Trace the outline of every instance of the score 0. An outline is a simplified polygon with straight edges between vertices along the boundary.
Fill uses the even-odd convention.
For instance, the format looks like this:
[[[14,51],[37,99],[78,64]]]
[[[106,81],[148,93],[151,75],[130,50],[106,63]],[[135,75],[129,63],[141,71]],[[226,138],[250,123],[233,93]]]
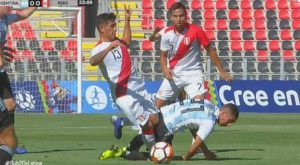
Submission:
[[[43,5],[43,0],[28,0],[28,7],[42,7]]]

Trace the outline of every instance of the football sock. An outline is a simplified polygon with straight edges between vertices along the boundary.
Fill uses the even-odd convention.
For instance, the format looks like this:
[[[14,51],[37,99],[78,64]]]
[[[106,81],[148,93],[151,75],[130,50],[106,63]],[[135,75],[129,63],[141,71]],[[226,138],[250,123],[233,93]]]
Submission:
[[[14,150],[9,147],[5,145],[0,145],[0,164],[3,165],[8,161],[12,160],[12,156],[14,152],[12,151]]]
[[[129,151],[127,151],[125,155],[123,157],[124,159],[129,160],[147,160],[149,156],[149,153],[147,152]]]
[[[128,151],[138,151],[140,148],[144,143],[143,139],[143,135],[141,134],[137,135],[131,140],[131,141],[128,145]]]
[[[124,117],[121,123],[122,126],[128,126],[132,125],[130,121],[127,117]]]
[[[155,140],[154,129],[150,129],[143,131],[143,140],[147,148],[151,149],[152,145],[156,144],[155,143]]]

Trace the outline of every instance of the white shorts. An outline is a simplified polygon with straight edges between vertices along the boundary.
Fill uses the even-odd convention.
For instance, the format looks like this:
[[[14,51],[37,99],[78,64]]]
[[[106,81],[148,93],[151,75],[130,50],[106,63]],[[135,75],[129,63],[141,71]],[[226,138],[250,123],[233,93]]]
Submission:
[[[156,95],[156,97],[162,100],[175,101],[176,98],[182,90],[183,88],[186,93],[189,99],[190,98],[194,98],[195,96],[204,94],[206,91],[204,85],[204,81],[203,76],[185,76],[181,78],[177,78],[173,77],[173,80],[169,80],[165,78],[164,79]]]
[[[156,113],[158,112],[155,108],[155,106],[151,98],[151,95],[145,90],[138,92],[131,92],[124,96],[120,97],[116,99],[116,103],[121,111],[126,115],[133,125],[140,126],[144,126],[147,122],[149,118],[150,114]]]

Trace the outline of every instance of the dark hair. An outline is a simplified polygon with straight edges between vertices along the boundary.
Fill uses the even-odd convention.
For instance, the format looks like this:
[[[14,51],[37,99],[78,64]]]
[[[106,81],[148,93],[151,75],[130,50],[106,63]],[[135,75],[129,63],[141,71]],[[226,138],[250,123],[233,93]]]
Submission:
[[[103,13],[99,15],[98,15],[95,20],[96,29],[97,28],[100,26],[104,25],[108,23],[108,21],[115,21],[116,19],[116,15],[113,13]]]
[[[169,10],[169,11],[171,15],[173,11],[177,9],[183,9],[186,15],[186,8],[181,2],[177,2],[173,4]]]
[[[239,111],[237,106],[234,104],[230,103],[225,105],[224,106],[228,108],[228,112],[230,116],[232,116],[235,120],[238,119],[239,115]]]

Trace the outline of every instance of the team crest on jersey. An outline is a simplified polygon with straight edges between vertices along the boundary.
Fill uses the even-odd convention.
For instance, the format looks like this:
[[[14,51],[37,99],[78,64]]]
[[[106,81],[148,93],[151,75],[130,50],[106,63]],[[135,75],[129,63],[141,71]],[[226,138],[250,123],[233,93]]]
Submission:
[[[183,40],[185,45],[189,45],[190,43],[190,37],[185,37]]]

